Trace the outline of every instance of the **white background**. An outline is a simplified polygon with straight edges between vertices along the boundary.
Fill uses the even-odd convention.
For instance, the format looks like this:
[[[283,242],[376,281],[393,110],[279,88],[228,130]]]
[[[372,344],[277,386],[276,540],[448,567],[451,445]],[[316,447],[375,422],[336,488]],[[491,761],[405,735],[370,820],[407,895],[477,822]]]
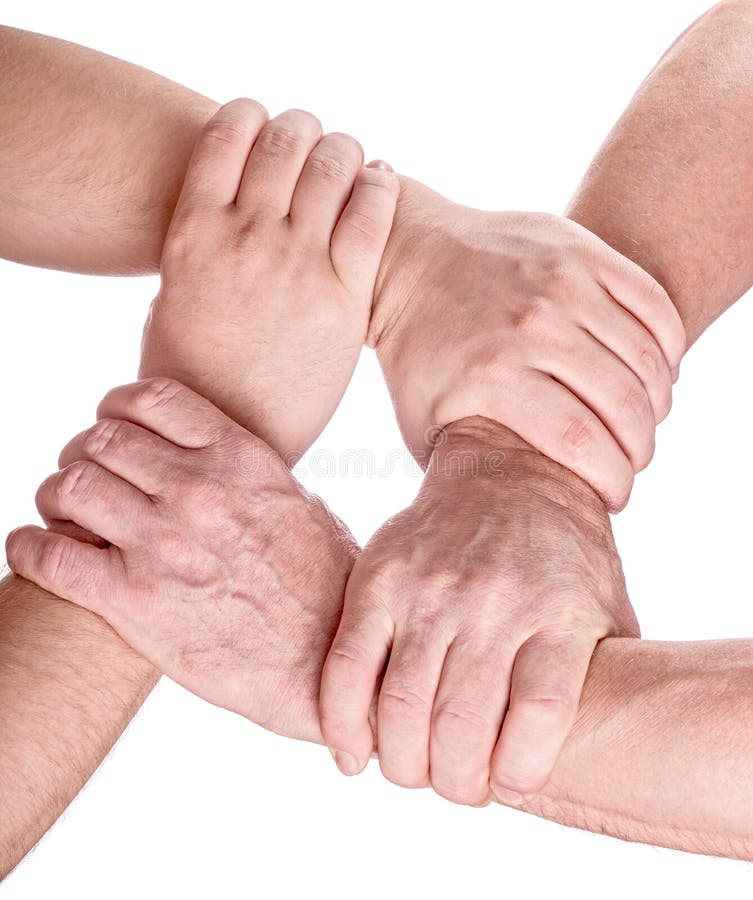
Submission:
[[[744,864],[631,845],[568,829],[497,807],[473,810],[453,806],[428,792],[405,792],[383,781],[375,763],[355,781],[340,777],[325,750],[279,739],[164,682],[103,767],[58,825],[1,889],[4,900],[61,897],[523,897],[743,896],[753,888],[753,869]],[[373,2],[158,3],[92,4],[4,0],[4,22],[90,45],[149,67],[221,101],[242,94],[257,97],[274,113],[290,105],[311,108],[329,129],[351,131],[376,155],[460,201],[488,208],[561,210],[604,135],[666,45],[707,5],[701,2],[481,2],[443,3]],[[753,635],[750,576],[750,350],[753,308],[744,300],[715,325],[685,360],[671,418],[660,428],[656,460],[639,478],[630,506],[614,523],[632,595],[646,637],[676,639]],[[38,482],[53,469],[62,443],[92,420],[97,400],[109,387],[134,378],[141,324],[156,281],[85,278],[0,263],[3,338],[0,353],[3,401],[0,533],[35,517],[32,498]],[[374,358],[366,353],[345,402],[317,446],[332,452],[371,446],[378,461],[401,444]],[[347,476],[306,480],[365,541],[386,516],[408,503],[420,482],[401,468],[389,478]]]

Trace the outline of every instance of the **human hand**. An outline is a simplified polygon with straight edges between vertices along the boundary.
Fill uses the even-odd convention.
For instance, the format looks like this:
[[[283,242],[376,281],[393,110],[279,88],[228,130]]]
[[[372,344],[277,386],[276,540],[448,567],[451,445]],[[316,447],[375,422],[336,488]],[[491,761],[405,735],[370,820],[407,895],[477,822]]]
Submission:
[[[594,646],[605,635],[638,635],[604,504],[583,481],[534,449],[501,425],[478,417],[449,425],[433,454],[416,501],[378,530],[357,560],[347,585],[343,616],[324,668],[320,701],[322,734],[342,771],[351,775],[365,767],[375,739],[368,717],[373,694],[387,662],[378,702],[376,736],[381,770],[391,782],[408,787],[433,786],[444,798],[477,806],[490,800],[490,782],[499,800],[509,802],[544,785],[577,712],[579,696]]]
[[[414,182],[404,180],[392,235],[382,264],[368,340],[376,349],[392,395],[403,437],[420,462],[429,458],[431,430],[476,414],[501,422],[538,449],[591,483],[613,512],[623,508],[630,494],[634,473],[646,466],[653,455],[655,426],[667,415],[671,404],[671,385],[685,347],[685,335],[678,313],[661,287],[645,272],[582,227],[558,216],[530,213],[488,213],[457,205]]]
[[[61,452],[60,470],[41,484],[36,501],[44,520],[53,527],[66,523],[63,534],[28,525],[8,537],[6,554],[13,571],[52,592],[102,616],[135,649],[166,674],[205,699],[239,713],[266,728],[296,738],[320,740],[317,703],[321,669],[339,619],[345,583],[358,549],[350,535],[319,499],[302,489],[277,454],[198,395],[170,379],[155,378],[113,389],[100,403],[97,423],[74,438]],[[109,544],[86,542],[89,533],[103,537]]]
[[[206,126],[193,155],[163,251],[161,289],[153,304],[144,334],[141,376],[171,376],[212,399],[225,413],[263,439],[287,459],[305,452],[332,415],[348,383],[365,339],[377,270],[390,229],[399,187],[396,175],[383,162],[364,167],[361,146],[345,134],[322,135],[320,122],[309,113],[292,109],[267,122],[267,112],[252,100],[236,100],[221,108]]]

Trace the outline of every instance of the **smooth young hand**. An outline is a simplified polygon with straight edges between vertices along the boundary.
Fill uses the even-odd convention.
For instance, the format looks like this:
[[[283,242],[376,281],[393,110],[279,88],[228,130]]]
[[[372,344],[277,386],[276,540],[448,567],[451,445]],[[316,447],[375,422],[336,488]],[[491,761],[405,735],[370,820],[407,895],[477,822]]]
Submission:
[[[361,146],[345,134],[322,134],[320,122],[309,113],[291,109],[268,122],[265,110],[252,100],[235,100],[220,109],[206,126],[196,146],[164,247],[161,286],[144,333],[141,376],[170,376],[208,397],[235,420],[267,442],[290,461],[305,451],[331,417],[350,379],[367,331],[376,274],[392,222],[399,186],[397,177],[383,162],[364,167]]]
[[[424,465],[431,451],[430,436],[434,427],[477,415],[501,422],[542,452],[586,480],[615,512],[627,503],[635,473],[647,465],[653,455],[655,427],[670,410],[672,381],[686,344],[681,319],[665,292],[648,274],[578,224],[549,214],[483,212],[454,204],[417,183],[404,179],[393,232],[382,266],[368,340],[376,349],[389,386],[405,441]]]

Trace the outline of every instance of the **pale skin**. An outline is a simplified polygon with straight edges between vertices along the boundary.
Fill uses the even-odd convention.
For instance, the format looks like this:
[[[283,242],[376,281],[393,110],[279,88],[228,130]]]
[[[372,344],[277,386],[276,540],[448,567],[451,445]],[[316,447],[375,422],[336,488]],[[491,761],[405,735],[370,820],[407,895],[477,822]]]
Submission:
[[[505,635],[518,628],[512,648],[495,640],[495,617],[466,639],[464,623],[473,619],[473,603],[458,617],[455,600],[462,591],[445,578],[442,610],[435,609],[436,577],[406,581],[404,549],[413,533],[411,511],[388,523],[363,550],[350,579],[343,617],[325,672],[322,694],[323,729],[329,745],[345,751],[343,769],[354,773],[366,765],[373,735],[366,716],[380,665],[391,648],[378,726],[382,768],[389,779],[406,787],[430,783],[448,799],[475,804],[484,802],[483,772],[487,770],[495,796],[517,804],[522,796],[542,789],[576,712],[581,677],[598,639],[622,633],[630,620],[625,598],[617,616],[612,601],[625,589],[615,564],[612,583],[594,590],[570,555],[556,556],[554,585],[541,563],[526,570],[527,591],[544,599],[526,608],[542,625],[532,625],[523,615],[506,618]],[[678,39],[642,86],[602,148],[569,207],[568,215],[640,264],[667,287],[691,342],[753,283],[751,216],[753,161],[750,155],[753,7],[748,1],[718,4]],[[444,218],[436,210],[449,202],[434,195],[424,203],[437,267],[427,276],[433,287],[427,298],[453,290],[443,283],[443,268],[471,277],[474,294],[497,297],[496,273],[513,264],[505,239],[496,237],[494,217],[457,207]],[[518,319],[523,331],[536,334],[535,347],[555,340],[562,307],[554,298],[593,298],[604,284],[593,270],[581,278],[577,251],[550,264],[555,278],[546,290],[520,290],[529,314]],[[404,362],[411,347],[419,369],[432,361],[419,333],[399,334],[401,325],[421,303],[421,298],[391,326],[384,317],[386,337],[377,350],[401,417],[401,385],[410,381]],[[501,567],[495,587],[502,598],[510,592],[503,548],[486,521],[481,521],[474,537],[475,555]],[[404,216],[397,217],[383,270],[390,274],[390,254],[403,238],[413,247],[423,239],[411,197],[403,202]],[[535,533],[566,534],[565,521],[553,526],[545,497],[524,502]],[[439,544],[456,552],[452,567],[458,569],[469,534],[446,519]],[[436,734],[458,734],[467,768],[452,768]],[[417,266],[402,265],[391,274],[410,290],[426,276],[419,255]],[[414,543],[410,554],[412,570],[432,570],[433,547]],[[478,240],[471,269],[453,264],[460,245],[469,244],[471,234]],[[591,499],[580,490],[567,503],[575,519],[588,516]],[[606,572],[613,549],[591,545],[588,555]],[[489,670],[482,682],[466,676],[482,656]],[[459,327],[450,308],[447,324],[437,316],[428,328]],[[514,241],[534,238],[530,225],[515,232]],[[500,674],[509,673],[508,690],[494,692]],[[516,443],[501,437],[497,450],[508,452]],[[462,651],[467,665],[455,665],[454,657]],[[463,304],[471,292],[458,285]],[[378,293],[373,321],[381,318]],[[582,623],[573,636],[568,620]],[[498,528],[506,528],[505,514],[499,513]],[[492,739],[501,721],[500,742]],[[439,673],[452,661],[451,675]],[[515,281],[508,293],[515,300]]]
[[[18,761],[15,768],[4,767],[0,780],[5,809],[0,821],[0,875],[8,872],[46,830],[88,778],[157,680],[157,671],[129,648],[101,619],[62,602],[27,582],[11,577],[3,582],[0,621],[6,700],[0,709],[3,756]],[[275,252],[287,253],[290,263],[282,274],[317,282],[322,290],[313,299],[326,325],[325,313],[336,318],[346,336],[339,354],[330,349],[327,389],[320,392],[321,404],[335,406],[348,378],[367,327],[374,276],[389,232],[398,190],[397,177],[386,167],[364,168],[359,144],[343,134],[321,137],[319,123],[307,113],[293,112],[285,115],[308,137],[288,155],[286,166],[274,166],[283,199],[298,201],[296,223],[281,234],[280,218],[260,193],[258,205],[237,203],[251,140],[247,129],[242,144],[244,156],[228,168],[218,164],[223,151],[239,149],[221,138],[244,127],[261,136],[259,150],[268,150],[259,164],[270,165],[276,141],[266,138],[265,111],[252,101],[242,101],[222,110],[192,136],[200,139],[194,171],[207,166],[229,174],[234,183],[199,179],[205,190],[212,186],[210,211],[221,225],[208,236],[222,237],[233,250],[233,265],[225,267],[226,293],[249,305],[255,299],[238,290],[241,276],[246,287],[262,274],[260,268],[276,262],[268,253],[253,255],[248,247],[276,232]],[[267,388],[265,406],[265,377],[280,354],[274,341],[298,296],[280,293],[273,311],[255,323],[256,347],[246,374],[254,385],[253,404],[238,418],[262,431],[283,400]],[[278,417],[274,438],[276,450],[284,456],[301,453],[301,442],[321,428],[322,414],[302,392],[297,406],[285,388],[289,430]],[[180,345],[172,344],[170,358],[157,330],[144,347],[141,374],[180,368]],[[209,371],[193,379],[226,407],[233,407],[236,378],[222,365],[218,374]],[[128,256],[110,256],[110,242],[94,231],[87,237],[98,271],[128,271]],[[113,229],[123,231],[117,253],[121,255],[131,229],[138,228],[147,193],[134,200],[131,219],[113,207],[99,210],[100,217],[110,215]],[[152,313],[158,324],[164,307],[179,300],[174,268],[167,259],[165,283]],[[170,252],[177,259],[184,225],[195,230],[198,218],[207,213],[194,194],[192,216],[176,217],[177,238]],[[127,76],[131,67],[79,48],[90,67],[113,67],[111,79]],[[172,87],[150,75],[154,103],[173,103]],[[332,144],[342,152],[342,166],[333,179],[325,166]],[[165,164],[155,154],[141,160],[147,176]],[[330,256],[330,241],[322,238],[321,223],[328,219],[337,237]],[[127,124],[115,116],[109,136],[116,153],[118,128]],[[58,735],[54,752],[44,752],[53,725]],[[54,523],[55,530],[83,536],[67,523]],[[98,168],[92,175],[107,183],[115,174]],[[301,173],[307,173],[303,194],[293,190]],[[60,264],[53,246],[48,258],[33,261]],[[316,207],[304,205],[309,193],[316,197]],[[146,270],[154,265],[146,255],[140,260]],[[211,257],[216,249],[206,242],[205,255]],[[165,193],[161,202],[174,204],[175,198]],[[132,252],[144,254],[146,247],[139,243]],[[186,161],[179,157],[175,162],[185,170]],[[269,123],[273,138],[278,123]],[[162,110],[173,125],[177,120]],[[165,151],[160,143],[152,153]],[[92,197],[100,193],[90,184]],[[258,164],[248,174],[258,175]],[[311,342],[313,353],[322,348]],[[346,260],[338,269],[334,260]],[[315,269],[315,279],[305,268]]]
[[[102,400],[100,421],[71,441],[60,455],[63,468],[44,483],[37,497],[40,510],[49,522],[68,517],[114,541],[104,549],[28,525],[10,537],[7,552],[15,567],[56,592],[97,612],[165,672],[196,693],[282,735],[319,742],[318,680],[341,609],[343,588],[357,551],[343,526],[299,487],[280,458],[270,448],[188,388],[159,377],[114,389]],[[524,800],[524,809],[570,825],[691,851],[753,859],[753,760],[746,723],[753,717],[753,640],[674,643],[610,637],[599,644],[589,668],[578,716],[544,790]],[[431,466],[422,494],[434,491],[437,480],[450,479],[457,498],[463,496],[446,464],[449,452],[473,447],[493,454],[502,427],[479,419],[470,425],[449,427],[444,459]],[[520,457],[533,454],[538,461],[535,481],[542,486],[554,477],[562,499],[558,466],[521,444],[492,474],[474,476],[488,488],[511,497],[527,487],[519,482]],[[581,527],[609,533],[598,517]],[[295,522],[296,541],[285,539]],[[129,513],[113,517],[113,506]]]
[[[3,177],[0,195],[14,227],[0,231],[2,254],[22,262],[103,273],[153,272],[159,262],[166,227],[173,210],[193,144],[217,105],[157,76],[85,48],[9,29],[2,29],[4,142],[0,150]],[[328,310],[317,310],[322,323],[336,310],[354,313],[347,328],[342,314],[337,329],[344,337],[339,371],[327,345],[326,373],[309,364],[326,389],[306,399],[310,421],[285,444],[275,430],[285,426],[280,411],[291,411],[289,382],[264,379],[266,371],[292,372],[300,361],[288,355],[288,368],[280,367],[279,339],[286,321],[266,318],[277,330],[257,368],[247,366],[250,355],[242,342],[231,347],[218,323],[231,312],[224,302],[220,317],[207,294],[198,307],[181,300],[177,249],[166,256],[166,289],[159,295],[146,336],[143,373],[179,376],[269,439],[286,458],[305,450],[305,441],[318,432],[347,381],[359,344],[369,327],[369,342],[380,348],[380,318],[391,323],[390,310],[404,308],[399,259],[417,255],[404,239],[416,224],[416,204],[405,205],[418,185],[404,179],[402,187],[404,228],[394,233],[400,238],[382,258],[376,299],[379,315],[369,321],[363,306],[328,300]],[[60,610],[54,625],[27,653],[14,653],[14,677],[8,683],[26,682],[36,653],[50,660],[91,657],[92,633],[99,629],[103,658],[111,660],[112,671],[91,673],[96,689],[85,710],[63,717],[64,704],[55,705],[60,730],[76,740],[99,714],[104,738],[79,752],[92,771],[157,676],[97,620],[89,622],[86,641],[80,639],[82,612]],[[44,763],[43,734],[6,727],[4,733],[30,738],[16,754],[27,762],[7,787],[8,805],[2,844],[6,870],[43,833],[84,781],[80,771],[63,773]],[[552,228],[545,241],[522,241],[523,251],[506,248],[498,263],[521,251],[534,278],[520,289],[547,293],[550,266],[538,264],[543,248],[553,257],[560,241],[553,217],[546,218]],[[342,199],[342,181],[361,154],[357,144],[345,136],[332,136],[320,168]],[[13,579],[4,583],[5,609],[36,619],[55,599]],[[226,270],[232,281],[215,297],[235,297],[243,309],[248,345],[253,347],[259,321],[250,312],[247,296],[232,273],[250,275],[233,255],[224,267],[214,258],[214,268]],[[295,128],[278,123],[277,143],[299,151],[319,128],[315,120],[298,113]],[[188,307],[198,332],[213,333],[226,354],[207,360],[205,343],[191,341],[191,328],[172,333],[168,308],[187,322]],[[654,336],[645,329],[644,341],[665,369],[657,368],[655,386],[647,376],[645,392],[660,398],[671,380]],[[19,702],[0,711],[9,721],[35,720],[22,693]],[[94,706],[104,680],[130,702]],[[293,284],[302,260],[292,252],[282,273]],[[50,666],[46,696],[65,695],[66,683],[59,685]],[[0,641],[14,641],[10,623],[0,621]],[[642,273],[634,272],[637,293],[651,285]],[[213,236],[202,226],[202,246],[211,252]],[[238,388],[244,384],[266,386],[244,397]],[[332,279],[332,273],[319,267],[307,277]],[[578,688],[584,667],[581,663],[571,673]],[[537,740],[552,727],[544,723],[529,739]],[[54,786],[56,803],[46,802],[47,785]],[[561,723],[553,743],[560,743],[567,729]],[[79,125],[72,137],[68,123],[73,117]],[[382,178],[385,170],[371,170],[370,179]],[[279,293],[282,280],[264,288]],[[486,261],[490,276],[495,262],[494,254]],[[455,217],[456,209],[448,203],[445,215]],[[501,307],[501,321],[510,318],[508,309]],[[215,125],[226,133],[233,123]],[[588,596],[581,601],[589,610],[593,604]],[[570,235],[573,227],[564,222],[564,233]],[[342,265],[337,280],[348,277]],[[291,340],[290,355],[298,351]],[[632,620],[628,610],[621,621]]]
[[[360,354],[368,326],[374,282],[392,223],[399,189],[398,178],[385,162],[363,164],[363,150],[354,139],[341,133],[322,136],[321,123],[309,113],[292,109],[267,122],[267,112],[252,100],[236,100],[219,110],[204,130],[187,171],[184,187],[164,246],[161,289],[151,308],[142,346],[142,374],[167,374],[210,396],[225,412],[282,453],[290,465],[311,445],[338,406]]]
[[[591,185],[587,184],[572,208],[580,220],[608,238],[609,227],[613,228],[615,233],[641,234],[641,229],[645,227],[645,213],[648,208],[653,222],[660,222],[666,209],[667,222],[660,230],[660,240],[653,231],[643,236],[641,261],[668,285],[669,272],[675,262],[683,273],[682,282],[694,284],[691,295],[697,308],[697,298],[705,299],[711,295],[720,306],[712,310],[709,320],[733,302],[741,291],[741,285],[749,283],[745,260],[741,260],[741,266],[726,268],[715,260],[737,259],[733,251],[746,243],[749,216],[743,214],[728,221],[725,217],[711,235],[697,229],[689,229],[685,232],[675,211],[681,206],[683,216],[687,216],[694,207],[695,197],[695,184],[683,184],[688,196],[681,197],[674,190],[671,197],[657,196],[655,186],[648,177],[639,186],[630,185],[631,204],[627,207],[618,196],[614,205],[609,204],[609,166],[602,161],[598,176],[591,180],[598,185],[599,191],[591,190]],[[140,161],[145,165],[134,174],[136,185],[132,184],[131,197],[138,201],[131,204],[119,205],[120,217],[116,220],[113,207],[110,219],[116,232],[123,222],[142,224],[142,219],[152,217],[153,225],[140,231],[135,227],[132,232],[139,235],[133,245],[147,249],[142,259],[127,260],[119,258],[119,254],[128,252],[128,240],[103,241],[101,236],[106,230],[108,222],[108,203],[111,199],[100,194],[100,208],[93,210],[98,213],[100,225],[95,233],[86,238],[94,243],[88,266],[96,268],[91,259],[97,259],[100,249],[105,262],[102,267],[109,265],[109,254],[115,253],[115,270],[132,271],[148,269],[154,265],[154,256],[149,256],[156,250],[156,258],[159,258],[159,246],[170,211],[169,204],[174,201],[180,182],[180,174],[173,183],[173,192],[166,191],[161,200],[158,192],[157,200],[151,203],[149,191],[153,188],[154,176],[147,178],[140,192],[138,181],[139,173],[155,173],[159,171],[162,178],[167,167],[169,183],[171,165],[165,166],[164,157],[160,157],[159,168],[156,163],[158,154],[155,150],[153,158],[149,156],[153,148],[146,147],[147,158]],[[678,43],[670,57],[676,67],[684,58],[687,67],[697,69],[700,61],[708,69],[723,62],[717,49],[719,28],[724,28],[727,37],[734,37],[733,45],[740,48],[742,66],[749,36],[749,24],[744,17],[725,21],[726,10],[736,6],[741,11],[742,4],[728,4],[708,16],[692,34]],[[703,114],[710,116],[710,131],[716,130],[722,135],[729,135],[729,140],[722,143],[726,153],[720,160],[720,168],[704,172],[706,183],[720,177],[719,192],[709,190],[712,199],[726,197],[721,182],[731,173],[723,168],[725,163],[736,173],[746,174],[745,153],[749,144],[735,145],[732,140],[739,132],[739,119],[729,108],[734,99],[727,87],[723,97],[716,98],[720,102],[706,104],[708,93],[713,87],[713,80],[710,76],[708,85],[701,78],[703,89]],[[55,633],[40,640],[35,648],[52,660],[78,655],[77,644],[83,656],[89,651],[90,641],[85,648],[75,624],[85,620],[82,615],[72,610],[61,615],[55,625],[60,628]],[[682,129],[683,122],[677,122],[670,138],[660,146],[647,141],[643,170],[649,172],[654,164],[659,172],[674,172],[680,159],[685,160],[685,146],[693,146],[698,135],[688,132],[689,125]],[[665,85],[665,90],[672,93],[673,103],[680,108],[685,101],[690,109],[699,103],[698,86],[697,80],[686,78],[677,83],[675,69],[671,65],[667,70],[660,67],[654,75],[652,84]],[[44,809],[44,803],[31,804],[31,815],[27,817],[23,810],[24,804],[28,804],[28,796],[21,796],[15,791],[17,806],[22,810],[20,819],[21,831],[27,826],[32,836],[25,834],[20,843],[26,845],[35,838],[55,816],[60,809]],[[637,98],[632,108],[633,112],[629,121],[630,128],[639,128],[642,123],[648,134],[651,130],[651,121],[654,108],[666,109],[666,98],[648,93],[644,90]],[[136,701],[131,700],[120,709],[113,709],[106,703],[102,703],[96,715],[87,715],[87,721],[101,719],[103,733],[119,730],[126,721]],[[25,587],[21,588],[12,583],[5,589],[9,592],[9,599],[4,605],[4,610],[16,609],[21,617],[30,617],[30,612],[23,612],[32,608],[39,610],[38,596],[44,596]],[[96,620],[92,620],[100,630],[101,639],[115,650],[114,657],[121,653],[123,660],[128,659],[128,663],[120,668],[126,674],[122,679],[123,685],[128,685],[133,666],[134,656],[123,649],[121,643],[108,635]],[[163,82],[158,81],[159,87],[159,98],[152,98],[159,108],[161,103],[165,105],[165,112],[170,113],[173,103],[178,104],[182,90],[173,85],[166,89]],[[71,777],[67,786],[61,786],[61,775],[55,771],[54,778],[50,776],[48,783],[55,784],[60,794],[70,796],[76,791],[81,782],[80,773],[67,774]],[[108,739],[103,737],[101,746],[90,751],[89,747],[82,748],[83,756],[92,769],[100,758]],[[35,779],[37,784],[45,778],[44,766],[40,766],[40,754],[37,748],[33,771],[30,765],[28,777]],[[188,155],[188,149],[181,155],[181,141],[175,138],[182,133],[179,126],[174,126],[169,135],[178,145],[177,154],[183,167]],[[592,210],[600,206],[599,219],[593,214],[593,223],[586,221],[585,213],[578,213],[578,201],[586,205],[580,208],[586,210],[590,201]],[[103,154],[114,167],[118,167],[118,147],[123,145],[112,137],[113,154]],[[16,674],[22,680],[29,667],[24,654],[20,654]],[[190,140],[186,141],[186,148],[191,146],[201,123],[193,120],[186,131],[190,132]],[[60,197],[60,187],[56,184],[44,186],[56,189],[44,191],[49,203]],[[62,722],[63,730],[70,728],[71,740],[76,734],[76,719],[69,716]],[[701,274],[696,281],[687,282],[686,271],[697,263]],[[689,324],[691,320],[685,315],[683,302],[681,298],[677,303],[692,337],[701,330],[697,326],[695,334]],[[12,716],[24,717],[23,703],[18,704],[14,695],[15,707],[9,711]],[[107,675],[107,683],[118,682],[118,666],[114,664],[112,672]],[[677,231],[683,230],[683,240],[676,243],[669,239],[673,228]],[[29,260],[46,264],[61,264],[60,259],[56,260],[53,255],[48,260],[38,258]],[[188,105],[210,103],[187,93],[191,100]],[[751,192],[743,192],[735,203],[742,203]],[[92,677],[105,681],[100,668]],[[623,161],[617,158],[616,169],[621,170],[625,168]],[[649,260],[651,256],[663,264],[652,266]],[[69,199],[64,197],[61,206],[70,207]],[[64,626],[65,616],[69,616],[70,630]],[[696,170],[699,174],[703,169],[702,163],[698,161]],[[81,199],[80,184],[76,189],[76,198]],[[737,95],[742,92],[743,78],[738,86]],[[631,247],[620,247],[631,256]],[[212,112],[214,107],[209,108],[201,121]],[[679,139],[676,151],[673,142],[675,136]],[[646,208],[641,207],[642,198],[645,194]],[[139,107],[154,109],[147,102]],[[31,760],[33,756],[23,755],[22,759]],[[681,284],[676,290],[682,298]],[[631,215],[625,216],[625,209],[631,210]],[[124,64],[113,61],[115,66],[124,66]],[[7,622],[2,631],[8,633]],[[655,243],[654,248],[650,247],[652,237]],[[119,129],[115,127],[112,134],[118,133]],[[78,681],[71,682],[78,689]],[[49,678],[50,685],[57,679]],[[65,643],[68,630],[70,639]],[[130,117],[133,111],[129,109],[127,113]],[[42,167],[42,179],[46,170]],[[78,241],[79,247],[86,242]],[[386,279],[383,290],[390,280]],[[173,158],[168,151],[168,160]],[[119,70],[118,78],[124,74]],[[627,128],[623,125],[623,131],[628,132]],[[695,236],[696,244],[691,243]],[[12,801],[14,794],[9,792]],[[19,250],[16,256],[22,256]],[[705,285],[707,290],[700,290]],[[166,149],[161,145],[160,151]]]

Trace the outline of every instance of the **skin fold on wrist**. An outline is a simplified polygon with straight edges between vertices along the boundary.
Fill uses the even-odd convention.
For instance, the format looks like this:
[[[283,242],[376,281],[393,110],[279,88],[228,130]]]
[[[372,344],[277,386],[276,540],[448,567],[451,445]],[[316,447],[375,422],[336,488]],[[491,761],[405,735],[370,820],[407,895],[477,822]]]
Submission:
[[[450,424],[442,429],[427,467],[427,477],[439,480],[445,477],[481,477],[504,485],[506,490],[519,489],[538,492],[551,500],[577,508],[579,514],[598,523],[603,522],[607,514],[604,502],[590,485],[570,470],[546,456],[506,426],[495,421],[478,416],[474,416]]]

